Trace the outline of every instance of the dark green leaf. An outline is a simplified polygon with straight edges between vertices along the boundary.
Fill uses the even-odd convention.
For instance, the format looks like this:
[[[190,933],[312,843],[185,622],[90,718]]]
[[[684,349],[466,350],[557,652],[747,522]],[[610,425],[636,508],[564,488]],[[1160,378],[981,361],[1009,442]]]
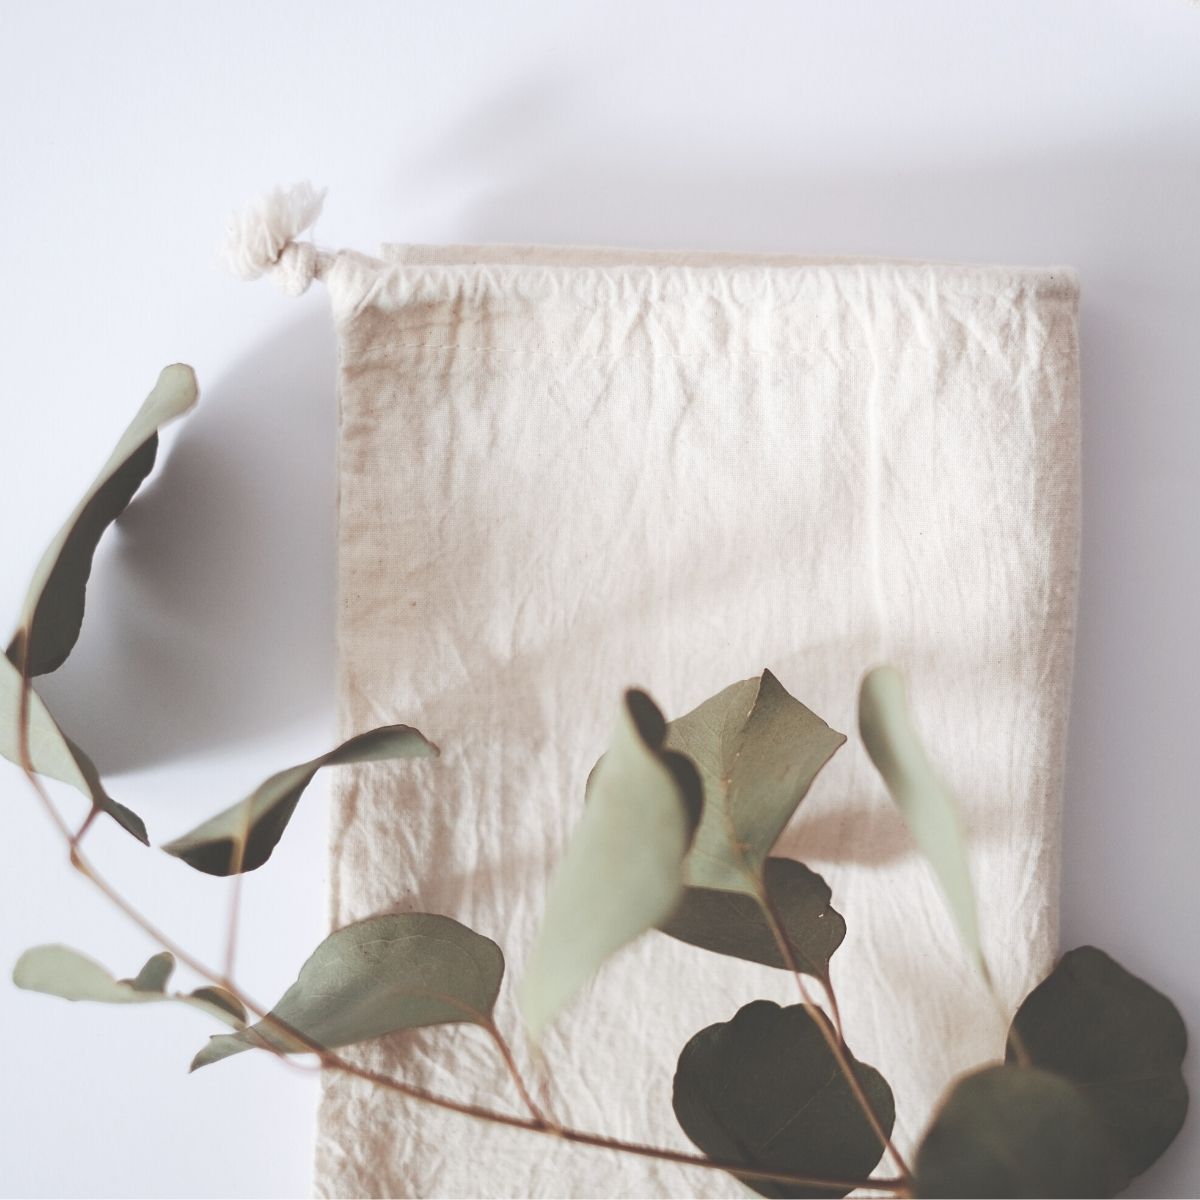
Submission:
[[[325,939],[301,969],[297,979],[269,1015],[288,1029],[262,1021],[236,1034],[215,1036],[193,1059],[193,1070],[254,1047],[286,1053],[306,1053],[316,1045],[327,1050],[376,1038],[398,1031],[449,1023],[489,1024],[505,965],[497,944],[447,917],[421,913],[377,916],[342,928]]]
[[[189,993],[169,993],[165,990],[176,963],[171,953],[160,953],[149,959],[134,979],[117,980],[102,966],[77,951],[63,945],[45,945],[32,948],[22,954],[13,971],[13,982],[18,987],[75,1001],[82,1000],[118,1004],[133,1004],[175,1001],[197,1008],[235,1028],[245,1025],[245,1011],[237,999],[222,988],[208,987]]]
[[[825,1017],[804,1005],[783,1008],[766,1001],[756,1001],[741,1008],[731,1022],[710,1026],[694,1036],[681,1053],[674,1082],[673,1108],[685,1133],[709,1157],[758,1168],[823,1179],[865,1179],[881,1158],[883,1147],[863,1114],[818,1025]],[[859,1081],[887,1132],[894,1123],[894,1101],[888,1084],[875,1069],[850,1058]],[[807,1188],[742,1178],[746,1185],[769,1197],[843,1197],[851,1188]]]
[[[1106,1131],[1095,1111],[1069,1082],[1038,1069],[996,1065],[965,1077],[954,1086],[935,1117],[919,1149],[915,1167],[916,1196],[924,1198],[1020,1198],[1101,1197],[1114,1195]]]
[[[144,844],[150,844],[144,824],[134,812],[112,799],[105,790],[96,767],[88,756],[64,735],[40,697],[31,686],[29,690],[28,729],[30,757],[36,773],[74,787]],[[19,724],[22,684],[21,674],[6,657],[0,655],[0,755],[19,765],[21,761]]]
[[[651,699],[640,691],[627,692],[609,748],[593,771],[588,784],[588,799],[579,826],[548,888],[544,919],[519,991],[519,1002],[531,1035],[535,1040],[598,968],[619,949],[666,918],[678,904],[683,891],[683,862],[699,818],[702,791],[693,765],[682,756],[662,749],[666,724]]]
[[[1031,992],[1015,1015],[1013,1026],[1034,1064],[1070,1079],[1095,1107],[1108,1128],[1108,1137],[1123,1175],[1122,1186],[1154,1163],[1181,1129],[1188,1107],[1188,1092],[1180,1070],[1188,1039],[1182,1019],[1173,1002],[1096,948],[1087,946],[1066,953],[1046,980]]]
[[[180,858],[196,869],[212,875],[227,876],[257,869],[269,859],[307,786],[322,767],[374,761],[438,756],[439,750],[416,730],[402,724],[381,727],[353,737],[327,754],[272,775],[248,797],[163,847],[166,852]]]
[[[26,658],[30,677],[54,671],[65,661],[78,639],[83,617],[86,587],[96,547],[105,530],[124,510],[155,463],[160,427],[189,410],[196,401],[197,387],[193,369],[180,363],[164,368],[157,383],[85,495],[42,555],[25,599],[18,628],[6,654],[19,669]]]
[[[688,887],[682,903],[673,916],[659,926],[662,931],[685,942],[710,951],[777,968],[790,969],[758,898],[743,893]],[[827,978],[830,957],[845,937],[844,918],[830,906],[831,890],[822,878],[799,862],[780,858],[767,858],[763,880],[773,908],[790,945],[794,962],[798,970],[822,979]]]
[[[704,791],[704,813],[685,867],[688,886],[758,894],[762,865],[822,767],[846,739],[791,696],[769,670],[760,677],[733,684],[668,726],[666,745],[690,758],[699,769]]]
[[[884,666],[869,672],[862,682],[859,700],[859,725],[864,745],[910,830],[918,847],[932,868],[964,946],[985,980],[990,980],[980,938],[974,891],[957,807],[935,772],[911,721],[902,676],[893,668]]]

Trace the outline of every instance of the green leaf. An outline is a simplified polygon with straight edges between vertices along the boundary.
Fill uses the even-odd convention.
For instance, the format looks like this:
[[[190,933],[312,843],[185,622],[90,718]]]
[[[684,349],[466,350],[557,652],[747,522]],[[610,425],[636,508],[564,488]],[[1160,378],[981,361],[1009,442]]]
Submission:
[[[1180,1131],[1188,1109],[1188,1092],[1180,1070],[1188,1039],[1180,1013],[1169,999],[1096,948],[1087,946],[1065,953],[1050,975],[1030,993],[1016,1014],[1012,1025],[1034,1064],[1069,1079],[1095,1107],[1108,1129],[1107,1138],[1123,1175],[1121,1188],[1156,1161]]]
[[[519,991],[519,1002],[531,1036],[535,1040],[605,960],[671,914],[683,894],[683,862],[699,818],[702,789],[694,767],[686,758],[663,749],[666,727],[660,712],[644,692],[628,691],[609,748],[588,779],[588,799],[579,826],[548,888],[544,920]]]
[[[687,888],[683,902],[672,917],[658,927],[666,934],[703,949],[776,968],[790,970],[759,899],[744,893],[702,888]],[[799,971],[827,980],[830,957],[844,939],[846,929],[843,917],[830,906],[831,891],[823,878],[799,862],[775,857],[766,859],[764,881],[769,898],[790,946],[793,960]]]
[[[17,629],[6,655],[19,669],[27,656],[30,677],[54,671],[65,661],[78,639],[84,612],[85,592],[96,547],[105,530],[124,510],[155,463],[160,427],[189,410],[197,399],[197,383],[191,367],[179,363],[163,369],[156,384],[90,488],[48,546],[36,568],[28,590]]]
[[[757,894],[764,861],[822,767],[846,739],[791,696],[769,670],[760,677],[733,684],[669,725],[666,746],[690,757],[700,772],[704,793],[704,814],[686,863],[686,880],[689,886]]]
[[[960,1079],[938,1111],[919,1149],[915,1165],[915,1191],[919,1198],[1012,1198],[1103,1197],[1115,1194],[1108,1158],[1108,1136],[1096,1113],[1071,1084],[1050,1073],[1030,1068],[996,1065]]]
[[[135,1004],[174,1001],[194,1007],[237,1029],[245,1024],[245,1011],[235,996],[221,988],[210,986],[188,993],[170,993],[165,990],[176,963],[171,953],[160,953],[150,958],[134,979],[116,980],[104,967],[77,951],[62,945],[43,945],[24,951],[13,969],[13,982],[18,987],[74,1001],[90,1001],[118,1004]]]
[[[685,1134],[709,1157],[750,1167],[825,1179],[865,1179],[881,1158],[883,1146],[863,1114],[818,1025],[825,1016],[802,1004],[784,1008],[767,1001],[755,1001],[741,1008],[732,1021],[708,1027],[695,1035],[681,1052],[674,1081],[673,1105]],[[858,1062],[847,1052],[857,1078],[887,1132],[894,1125],[894,1101],[888,1084],[874,1068]],[[808,1188],[739,1177],[748,1186],[768,1197],[844,1197],[851,1189]]]
[[[659,928],[665,933],[703,948],[765,965],[787,968],[769,919],[764,897],[769,897],[801,971],[825,978],[830,956],[845,935],[844,921],[829,905],[830,893],[822,878],[798,864],[768,868],[768,854],[818,774],[845,739],[787,692],[769,670],[760,677],[735,683],[668,726],[667,744],[696,762],[704,787],[704,815],[684,868],[689,887],[679,911]]]
[[[216,1036],[194,1057],[193,1070],[254,1047],[285,1053],[310,1053],[314,1044],[327,1050],[418,1027],[467,1022],[489,1027],[504,968],[503,954],[495,943],[446,916],[412,913],[371,917],[336,931],[323,941],[301,969],[298,978],[264,1020],[236,1034]],[[289,1028],[273,1027],[271,1019]]]
[[[91,759],[62,732],[39,695],[29,687],[28,730],[30,757],[35,773],[73,786],[140,841],[148,845],[149,839],[143,822],[135,813],[109,796]],[[0,755],[17,764],[21,763],[19,726],[22,684],[21,672],[4,656],[0,656]]]
[[[220,877],[255,870],[269,859],[305,790],[321,767],[404,758],[436,757],[440,750],[415,729],[404,725],[389,725],[359,734],[322,756],[278,772],[263,782],[251,795],[163,847],[166,852],[181,859],[199,871]]]
[[[985,979],[990,979],[980,938],[974,891],[957,807],[933,769],[911,722],[902,676],[893,668],[885,666],[869,672],[862,682],[859,700],[859,728],[866,749],[888,788],[920,850],[932,867],[964,947]]]

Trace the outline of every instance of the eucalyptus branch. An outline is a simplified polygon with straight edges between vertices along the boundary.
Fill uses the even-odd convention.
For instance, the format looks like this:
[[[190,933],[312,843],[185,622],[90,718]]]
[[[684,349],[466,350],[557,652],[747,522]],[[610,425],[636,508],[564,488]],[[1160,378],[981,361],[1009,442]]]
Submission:
[[[23,673],[22,703],[20,708],[19,747],[21,769],[68,846],[70,864],[144,933],[201,977],[225,987],[248,1011],[268,1025],[302,1044],[317,1057],[322,1067],[356,1077],[422,1103],[495,1124],[557,1138],[564,1141],[682,1165],[737,1174],[743,1177],[799,1187],[850,1190],[858,1188],[887,1189],[903,1188],[904,1180],[880,1179],[836,1179],[777,1172],[617,1139],[560,1125],[549,1120],[532,1100],[506,1041],[494,1025],[484,1027],[491,1034],[531,1116],[526,1118],[446,1097],[352,1063],[306,1037],[303,1032],[274,1017],[229,978],[198,960],[151,922],[111,885],[79,851],[78,841],[41,782],[32,764],[29,746],[28,697],[30,686],[28,675]],[[268,1046],[277,1057],[287,1060],[285,1053]]]
[[[792,974],[802,1001],[813,1010],[818,1025],[859,1106],[875,1134],[892,1158],[901,1173],[905,1189],[911,1187],[912,1172],[903,1156],[886,1130],[870,1102],[854,1069],[846,1054],[845,1041],[839,1025],[837,1029],[814,1001],[798,967],[794,953],[768,889],[759,883],[759,897],[772,932],[782,956]],[[832,997],[833,993],[831,981],[824,980],[826,993]]]

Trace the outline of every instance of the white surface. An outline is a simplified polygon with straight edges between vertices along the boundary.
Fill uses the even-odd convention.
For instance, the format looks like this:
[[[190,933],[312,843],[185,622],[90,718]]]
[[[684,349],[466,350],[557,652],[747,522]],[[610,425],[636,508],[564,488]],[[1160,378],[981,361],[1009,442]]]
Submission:
[[[1067,796],[1064,943],[1096,942],[1165,989],[1200,1033],[1193,862],[1199,830],[1190,757],[1200,693],[1194,609],[1200,574],[1197,382],[1200,378],[1200,9],[1181,0],[739,4],[450,4],[9,4],[0,9],[0,207],[5,430],[3,618],[13,619],[36,556],[165,361],[190,360],[206,389],[200,412],[171,440],[169,473],[150,486],[102,554],[82,643],[48,698],[160,841],[235,797],[273,767],[324,747],[332,732],[334,345],[319,287],[299,302],[219,276],[212,249],[228,210],[272,183],[308,175],[332,188],[319,239],[371,250],[380,240],[580,242],[1074,264],[1082,275],[1085,438],[1084,582]],[[308,1183],[312,1081],[263,1057],[231,1087],[221,1072],[182,1073],[206,1026],[193,1013],[76,1008],[0,986],[5,1051],[0,1086],[0,1187],[6,1195],[303,1195]],[[153,948],[69,871],[33,796],[9,770],[0,887],[0,964],[35,942],[63,939],[128,972]],[[274,998],[319,935],[324,910],[322,789],[310,794],[271,868],[248,879],[240,974],[255,996]],[[220,955],[227,889],[106,828],[96,830],[93,856],[170,930],[211,959]],[[1133,1194],[1186,1196],[1200,1184],[1200,1155],[1192,1126]]]

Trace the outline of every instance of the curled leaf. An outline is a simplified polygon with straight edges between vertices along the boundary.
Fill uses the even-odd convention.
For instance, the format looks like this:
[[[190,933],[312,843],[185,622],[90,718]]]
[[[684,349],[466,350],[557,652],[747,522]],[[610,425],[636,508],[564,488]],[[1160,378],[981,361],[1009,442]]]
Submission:
[[[741,1008],[731,1021],[707,1027],[689,1041],[679,1057],[673,1091],[673,1107],[683,1131],[707,1156],[755,1168],[823,1179],[865,1179],[881,1158],[884,1148],[863,1113],[817,1022],[826,1018],[803,1004],[784,1008],[767,1001],[755,1001]],[[846,1051],[859,1082],[886,1132],[894,1125],[894,1102],[890,1087],[875,1069],[856,1060]],[[749,1187],[767,1197],[829,1197],[846,1195],[854,1185],[836,1189],[786,1185],[738,1176]]]
[[[797,970],[825,978],[830,956],[845,936],[844,920],[829,906],[830,892],[823,879],[799,863],[766,857],[818,774],[846,739],[788,693],[769,670],[760,677],[733,684],[668,726],[667,744],[686,754],[698,765],[704,789],[704,815],[684,868],[689,886],[680,907],[659,928],[669,935],[702,948],[765,965],[789,968],[778,943],[786,936]]]
[[[537,1037],[609,956],[672,914],[683,893],[683,862],[699,818],[702,791],[694,767],[684,756],[664,750],[665,722],[653,702],[642,691],[627,692],[610,745],[589,779],[588,798],[579,826],[550,884],[544,919],[517,997],[532,1038]]]
[[[163,369],[154,387],[85,495],[49,544],[37,566],[22,609],[20,621],[6,655],[19,669],[25,661],[31,677],[53,672],[66,660],[78,638],[84,613],[85,593],[96,547],[105,530],[122,513],[154,465],[157,452],[159,429],[194,406],[198,392],[193,368],[176,363]]]
[[[216,876],[228,876],[257,869],[268,860],[286,828],[305,789],[321,767],[404,758],[436,757],[439,749],[416,730],[404,725],[389,725],[357,735],[326,754],[271,775],[251,795],[163,847],[166,852],[181,859],[199,871]]]
[[[965,949],[985,979],[989,977],[980,937],[975,898],[957,806],[933,769],[911,721],[902,677],[894,668],[885,666],[869,672],[861,684],[859,700],[859,726],[864,745],[901,813],[917,845],[932,868]]]
[[[93,761],[62,732],[39,695],[30,686],[27,715],[30,758],[35,772],[74,787],[140,841],[148,845],[149,840],[143,821],[131,810],[108,796]],[[21,761],[20,707],[23,680],[19,671],[6,657],[0,656],[0,755],[19,765]]]
[[[1094,1110],[1070,1083],[1048,1072],[1030,1068],[997,1065],[964,1077],[951,1089],[920,1146],[915,1165],[915,1194],[923,1199],[988,1197],[1025,1198],[1102,1197],[1114,1195],[1106,1131]]]
[[[188,993],[169,992],[165,990],[174,969],[175,957],[165,952],[152,956],[133,979],[117,980],[102,966],[81,953],[63,945],[43,945],[24,951],[13,970],[13,982],[17,987],[74,1001],[90,1001],[115,1004],[137,1004],[174,1001],[194,1007],[237,1029],[245,1023],[245,1011],[239,1001],[225,989],[210,986]]]
[[[194,1057],[192,1071],[253,1047],[284,1053],[311,1052],[314,1048],[333,1049],[407,1029],[462,1022],[488,1026],[503,974],[504,958],[497,944],[446,916],[418,913],[372,917],[337,930],[324,940],[302,967],[296,980],[265,1019],[235,1034],[216,1036]]]
[[[1180,1069],[1187,1045],[1187,1033],[1177,1008],[1166,996],[1126,970],[1098,948],[1087,946],[1065,953],[1049,976],[1029,994],[1014,1017],[1013,1027],[1034,1064],[1070,1080],[1098,1111],[1122,1176],[1120,1188],[1152,1165],[1172,1142],[1182,1126],[1188,1109],[1188,1091]]]
[[[791,951],[792,963],[787,962],[760,900],[746,893],[689,887],[677,911],[658,927],[670,936],[709,951],[781,969],[796,969],[822,979],[827,979],[830,958],[846,936],[845,919],[830,905],[831,891],[821,876],[797,861],[774,857],[766,859],[763,881],[770,902]]]
[[[704,814],[686,863],[686,880],[689,886],[757,894],[764,861],[823,766],[845,741],[845,736],[834,730],[786,691],[770,670],[759,677],[733,684],[669,725],[666,746],[687,755],[697,766],[703,783]]]

